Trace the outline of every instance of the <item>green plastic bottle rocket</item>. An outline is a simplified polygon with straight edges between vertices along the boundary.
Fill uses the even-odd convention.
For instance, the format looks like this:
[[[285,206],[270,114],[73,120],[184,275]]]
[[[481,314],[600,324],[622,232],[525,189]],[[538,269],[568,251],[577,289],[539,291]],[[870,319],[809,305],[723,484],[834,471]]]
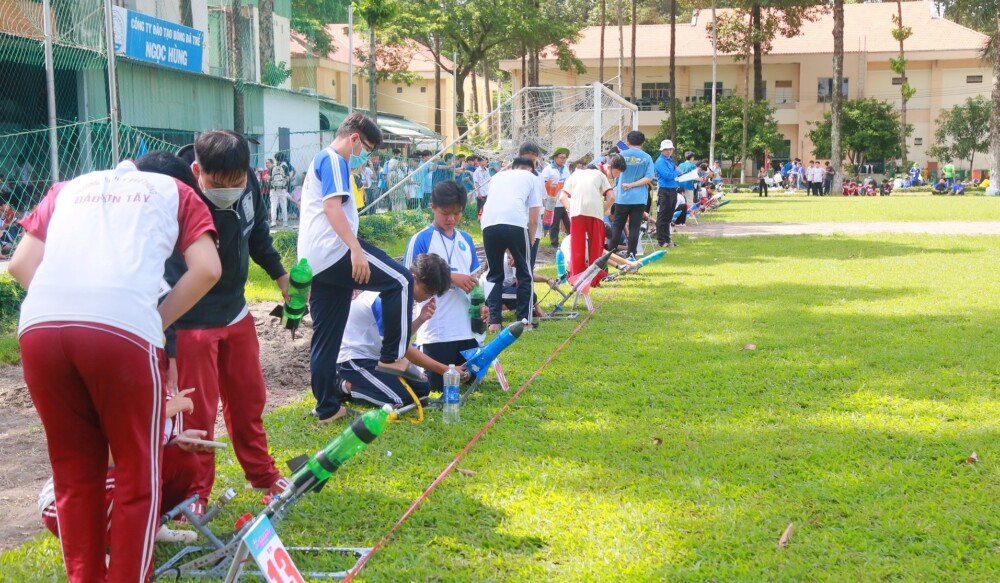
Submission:
[[[272,316],[280,317],[282,325],[291,332],[292,337],[294,341],[296,331],[301,322],[302,317],[307,313],[307,302],[313,274],[306,258],[302,258],[291,270],[289,287],[288,291],[290,299],[270,312]]]
[[[482,334],[486,332],[486,323],[483,321],[481,309],[485,302],[485,297],[481,286],[478,283],[469,295],[470,300],[469,315],[472,326],[472,331],[476,334]]]
[[[319,491],[326,482],[344,463],[362,450],[384,431],[392,409],[391,405],[386,405],[381,409],[369,411],[357,419],[337,437],[311,457],[301,456],[289,462],[295,472],[290,480],[292,484],[289,489],[296,492],[305,487],[304,491]]]

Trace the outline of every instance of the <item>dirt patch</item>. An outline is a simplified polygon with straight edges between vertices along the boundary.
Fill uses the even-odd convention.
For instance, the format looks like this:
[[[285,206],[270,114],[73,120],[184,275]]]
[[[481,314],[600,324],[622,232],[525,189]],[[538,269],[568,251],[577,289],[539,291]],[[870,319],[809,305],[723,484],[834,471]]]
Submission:
[[[50,473],[45,435],[27,390],[20,365],[10,365],[0,368],[0,458],[3,462],[0,466],[0,551],[16,547],[42,530],[37,508],[38,493]],[[290,333],[268,315],[275,303],[251,305],[260,343],[260,358],[268,393],[268,399],[265,413],[299,400],[309,393],[309,348],[312,332],[311,319],[307,316],[297,332],[295,340],[291,340]],[[220,413],[216,426],[217,435],[226,435]]]

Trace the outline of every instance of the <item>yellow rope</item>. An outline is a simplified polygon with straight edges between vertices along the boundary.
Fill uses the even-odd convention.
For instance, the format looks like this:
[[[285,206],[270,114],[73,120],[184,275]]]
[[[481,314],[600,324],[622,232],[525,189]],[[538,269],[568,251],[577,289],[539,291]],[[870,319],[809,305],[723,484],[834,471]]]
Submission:
[[[424,414],[422,405],[419,399],[408,383],[405,378],[400,377],[399,379],[404,388],[405,388],[413,400],[417,411],[417,419],[409,419],[410,423],[416,424],[422,422],[424,419]],[[393,420],[399,420],[398,415],[394,415]]]

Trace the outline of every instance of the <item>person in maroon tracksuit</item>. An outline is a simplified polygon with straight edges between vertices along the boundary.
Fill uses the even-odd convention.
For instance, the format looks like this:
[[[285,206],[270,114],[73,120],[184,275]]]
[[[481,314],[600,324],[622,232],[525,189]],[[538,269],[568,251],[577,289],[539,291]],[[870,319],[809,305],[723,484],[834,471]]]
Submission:
[[[26,384],[44,428],[53,475],[56,509],[67,576],[72,583],[141,582],[150,578],[160,499],[164,395],[163,378],[163,331],[213,286],[221,274],[214,227],[207,207],[190,188],[169,177],[141,172],[130,162],[123,162],[115,170],[94,172],[54,186],[32,214],[21,221],[25,234],[9,265],[9,273],[28,290],[20,312],[19,339]],[[182,254],[187,270],[157,307],[166,260],[175,249]],[[105,538],[110,525],[104,498],[110,452],[116,463],[116,475],[109,545]],[[104,562],[109,546],[111,561]]]

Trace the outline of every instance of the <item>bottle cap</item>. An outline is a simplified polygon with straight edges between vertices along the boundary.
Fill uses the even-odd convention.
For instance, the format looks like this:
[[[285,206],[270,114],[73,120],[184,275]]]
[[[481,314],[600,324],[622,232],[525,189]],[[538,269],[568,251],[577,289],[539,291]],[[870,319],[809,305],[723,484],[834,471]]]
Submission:
[[[250,513],[246,513],[239,518],[234,524],[234,530],[239,530],[248,522],[253,519],[254,515]]]

